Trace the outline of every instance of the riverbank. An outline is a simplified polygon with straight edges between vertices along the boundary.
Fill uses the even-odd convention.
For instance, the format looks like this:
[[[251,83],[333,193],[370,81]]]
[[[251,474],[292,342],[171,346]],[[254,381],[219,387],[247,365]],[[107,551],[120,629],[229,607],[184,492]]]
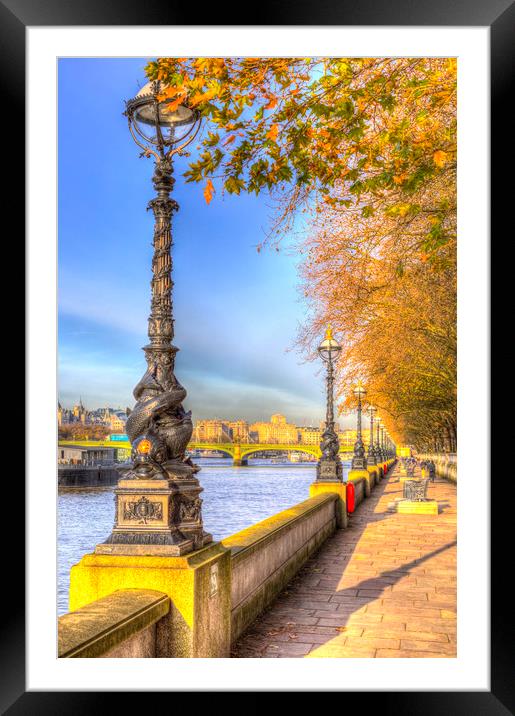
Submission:
[[[58,466],[58,488],[89,488],[112,486],[116,484],[119,478],[119,474],[116,468],[108,466]]]

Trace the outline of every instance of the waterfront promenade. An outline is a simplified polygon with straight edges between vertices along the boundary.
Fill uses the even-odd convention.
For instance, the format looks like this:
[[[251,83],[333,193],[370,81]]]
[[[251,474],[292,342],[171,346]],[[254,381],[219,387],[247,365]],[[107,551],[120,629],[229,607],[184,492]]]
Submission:
[[[398,514],[390,508],[402,495],[398,464],[364,502],[359,505],[346,530],[337,530],[308,562],[274,603],[233,646],[232,656],[241,658],[316,657],[390,657],[451,658],[456,656],[456,485],[440,478],[429,485],[428,496],[439,503],[439,515]]]

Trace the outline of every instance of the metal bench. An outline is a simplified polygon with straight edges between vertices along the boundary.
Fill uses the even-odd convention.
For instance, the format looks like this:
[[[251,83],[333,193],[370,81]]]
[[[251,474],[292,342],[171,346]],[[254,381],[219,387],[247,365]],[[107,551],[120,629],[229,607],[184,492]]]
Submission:
[[[405,480],[403,487],[403,499],[411,501],[423,501],[427,500],[427,490],[429,479],[415,479],[413,480]]]

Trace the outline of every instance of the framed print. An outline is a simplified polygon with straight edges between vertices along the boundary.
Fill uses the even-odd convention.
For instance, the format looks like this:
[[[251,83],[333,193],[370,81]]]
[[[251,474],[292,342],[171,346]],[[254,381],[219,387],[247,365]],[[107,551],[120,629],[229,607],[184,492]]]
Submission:
[[[26,538],[9,541],[9,585],[26,582],[26,607],[18,588],[2,641],[2,708],[8,713],[89,712],[115,691],[343,691],[343,697],[401,713],[505,714],[515,707],[511,673],[510,600],[505,588],[489,590],[506,570],[505,542],[497,535],[510,486],[489,486],[489,228],[510,205],[499,167],[513,54],[513,6],[506,0],[472,5],[343,3],[319,10],[302,3],[257,8],[253,24],[222,24],[208,8],[202,25],[189,25],[189,10],[151,1],[145,7],[10,1],[0,3],[4,118],[4,164],[9,174],[6,204],[27,220],[27,399],[26,410],[26,495],[18,476],[7,495],[26,502]],[[21,116],[26,116],[26,208],[23,204]],[[496,142],[489,161],[489,131]]]

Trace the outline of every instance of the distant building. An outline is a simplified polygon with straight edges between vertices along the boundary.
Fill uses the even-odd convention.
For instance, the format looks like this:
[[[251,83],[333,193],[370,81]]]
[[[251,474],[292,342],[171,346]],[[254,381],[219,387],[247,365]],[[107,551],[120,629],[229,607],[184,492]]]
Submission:
[[[320,429],[313,427],[299,427],[298,429],[299,439],[299,443],[307,445],[320,445],[322,433]]]
[[[339,432],[338,435],[340,446],[345,447],[353,447],[356,441],[357,437],[357,430],[345,430]],[[363,438],[367,437],[365,431],[363,431]]]
[[[112,433],[124,433],[127,419],[125,412],[118,411],[110,414],[109,420],[109,426]]]
[[[250,439],[249,430],[249,426],[247,422],[243,420],[239,420],[235,421],[229,421],[228,425],[233,442],[249,443]]]
[[[78,423],[87,424],[91,421],[89,418],[90,414],[86,409],[82,402],[81,397],[79,401],[71,410],[69,409],[63,408],[58,401],[58,425]]]
[[[232,438],[229,422],[218,419],[213,419],[211,420],[200,420],[196,423],[193,434],[193,440],[196,442],[206,442],[210,443],[215,442],[231,442]]]
[[[86,425],[91,425],[98,424],[107,426],[114,433],[124,432],[127,418],[127,410],[108,408],[101,408],[91,411],[86,409],[80,398],[78,403],[74,405],[72,409],[63,408],[60,402],[58,402],[58,426],[80,423]]]
[[[294,444],[299,442],[298,430],[295,425],[287,423],[286,417],[280,414],[275,414],[271,416],[270,422],[258,422],[249,426],[250,434],[255,434],[257,438],[257,442],[263,444]]]
[[[64,447],[60,446],[57,449],[57,461],[59,465],[87,465],[110,464],[115,462],[116,454],[114,448],[104,448],[75,446],[72,445]]]

